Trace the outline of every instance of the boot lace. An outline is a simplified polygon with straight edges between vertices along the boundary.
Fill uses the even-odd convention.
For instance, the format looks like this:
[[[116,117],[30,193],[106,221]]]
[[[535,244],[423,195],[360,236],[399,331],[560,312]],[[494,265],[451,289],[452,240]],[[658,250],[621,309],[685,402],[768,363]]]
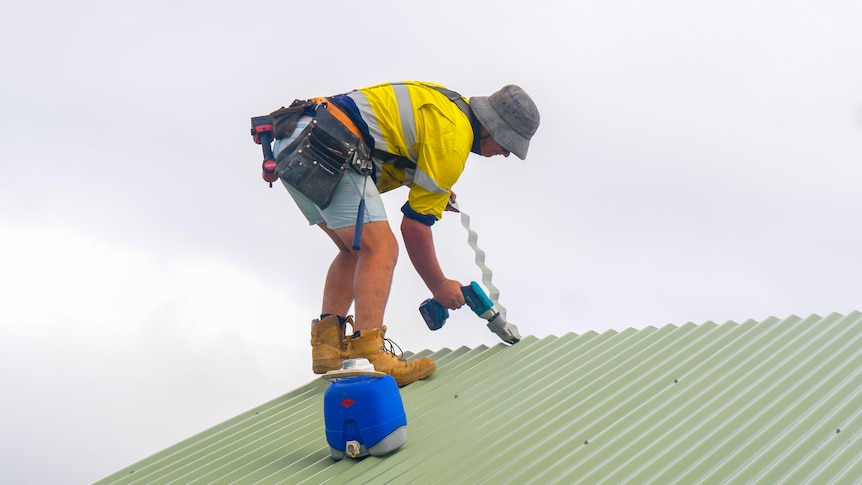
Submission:
[[[399,360],[404,360],[403,355],[403,351],[397,343],[392,340],[388,338],[384,338],[382,350],[390,354],[395,357]],[[394,352],[396,347],[398,349],[398,353]]]

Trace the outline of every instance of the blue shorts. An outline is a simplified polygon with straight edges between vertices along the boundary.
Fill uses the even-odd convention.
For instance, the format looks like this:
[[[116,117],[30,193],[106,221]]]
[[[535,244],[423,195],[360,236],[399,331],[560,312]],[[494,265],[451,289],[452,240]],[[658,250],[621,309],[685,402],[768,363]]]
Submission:
[[[387,220],[384,204],[377,188],[371,176],[367,178],[349,167],[336,187],[330,204],[323,211],[315,204],[297,190],[282,181],[282,182],[311,226],[325,222],[328,228],[333,229],[355,226],[359,204],[362,197],[364,187],[365,207],[364,222],[383,221]],[[295,138],[309,123],[311,118],[305,117],[300,119],[295,130],[290,137],[279,139],[274,142],[273,151],[276,155],[291,143]]]

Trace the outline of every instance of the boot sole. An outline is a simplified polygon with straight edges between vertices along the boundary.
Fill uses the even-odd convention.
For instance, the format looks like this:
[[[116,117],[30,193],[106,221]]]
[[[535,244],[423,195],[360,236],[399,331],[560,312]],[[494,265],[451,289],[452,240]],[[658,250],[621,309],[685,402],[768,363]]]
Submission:
[[[343,359],[327,359],[323,360],[319,360],[313,361],[312,369],[314,374],[324,374],[329,371],[334,370],[338,370],[342,368],[343,363]]]
[[[413,376],[406,377],[399,379],[395,379],[398,387],[403,387],[413,382],[424,379],[435,373],[437,369],[436,364],[433,364],[433,367],[431,367],[417,377]]]

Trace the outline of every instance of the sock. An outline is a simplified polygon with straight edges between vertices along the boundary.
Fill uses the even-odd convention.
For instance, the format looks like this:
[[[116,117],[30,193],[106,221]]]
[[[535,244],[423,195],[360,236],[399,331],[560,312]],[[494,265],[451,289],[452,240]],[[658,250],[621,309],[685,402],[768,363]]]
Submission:
[[[346,317],[343,317],[339,315],[335,315],[337,318],[340,328],[344,329],[346,325],[347,320]],[[321,313],[320,318],[321,321],[332,314],[322,314]]]

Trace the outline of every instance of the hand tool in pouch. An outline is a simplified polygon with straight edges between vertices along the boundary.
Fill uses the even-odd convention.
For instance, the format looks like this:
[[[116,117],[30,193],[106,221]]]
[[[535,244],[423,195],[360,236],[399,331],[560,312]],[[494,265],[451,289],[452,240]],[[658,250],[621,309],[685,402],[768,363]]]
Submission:
[[[365,192],[367,185],[367,181],[371,173],[372,167],[372,163],[369,156],[369,159],[360,161],[360,171],[364,176],[363,184],[360,202],[358,207],[356,223],[354,229],[354,237],[352,245],[353,250],[361,250],[361,241],[365,210]]]
[[[273,140],[273,118],[270,116],[258,116],[251,118],[251,132],[254,142],[262,146],[264,158],[262,165],[262,177],[272,187],[273,182],[279,179],[275,172],[277,164],[273,153],[271,144]]]

